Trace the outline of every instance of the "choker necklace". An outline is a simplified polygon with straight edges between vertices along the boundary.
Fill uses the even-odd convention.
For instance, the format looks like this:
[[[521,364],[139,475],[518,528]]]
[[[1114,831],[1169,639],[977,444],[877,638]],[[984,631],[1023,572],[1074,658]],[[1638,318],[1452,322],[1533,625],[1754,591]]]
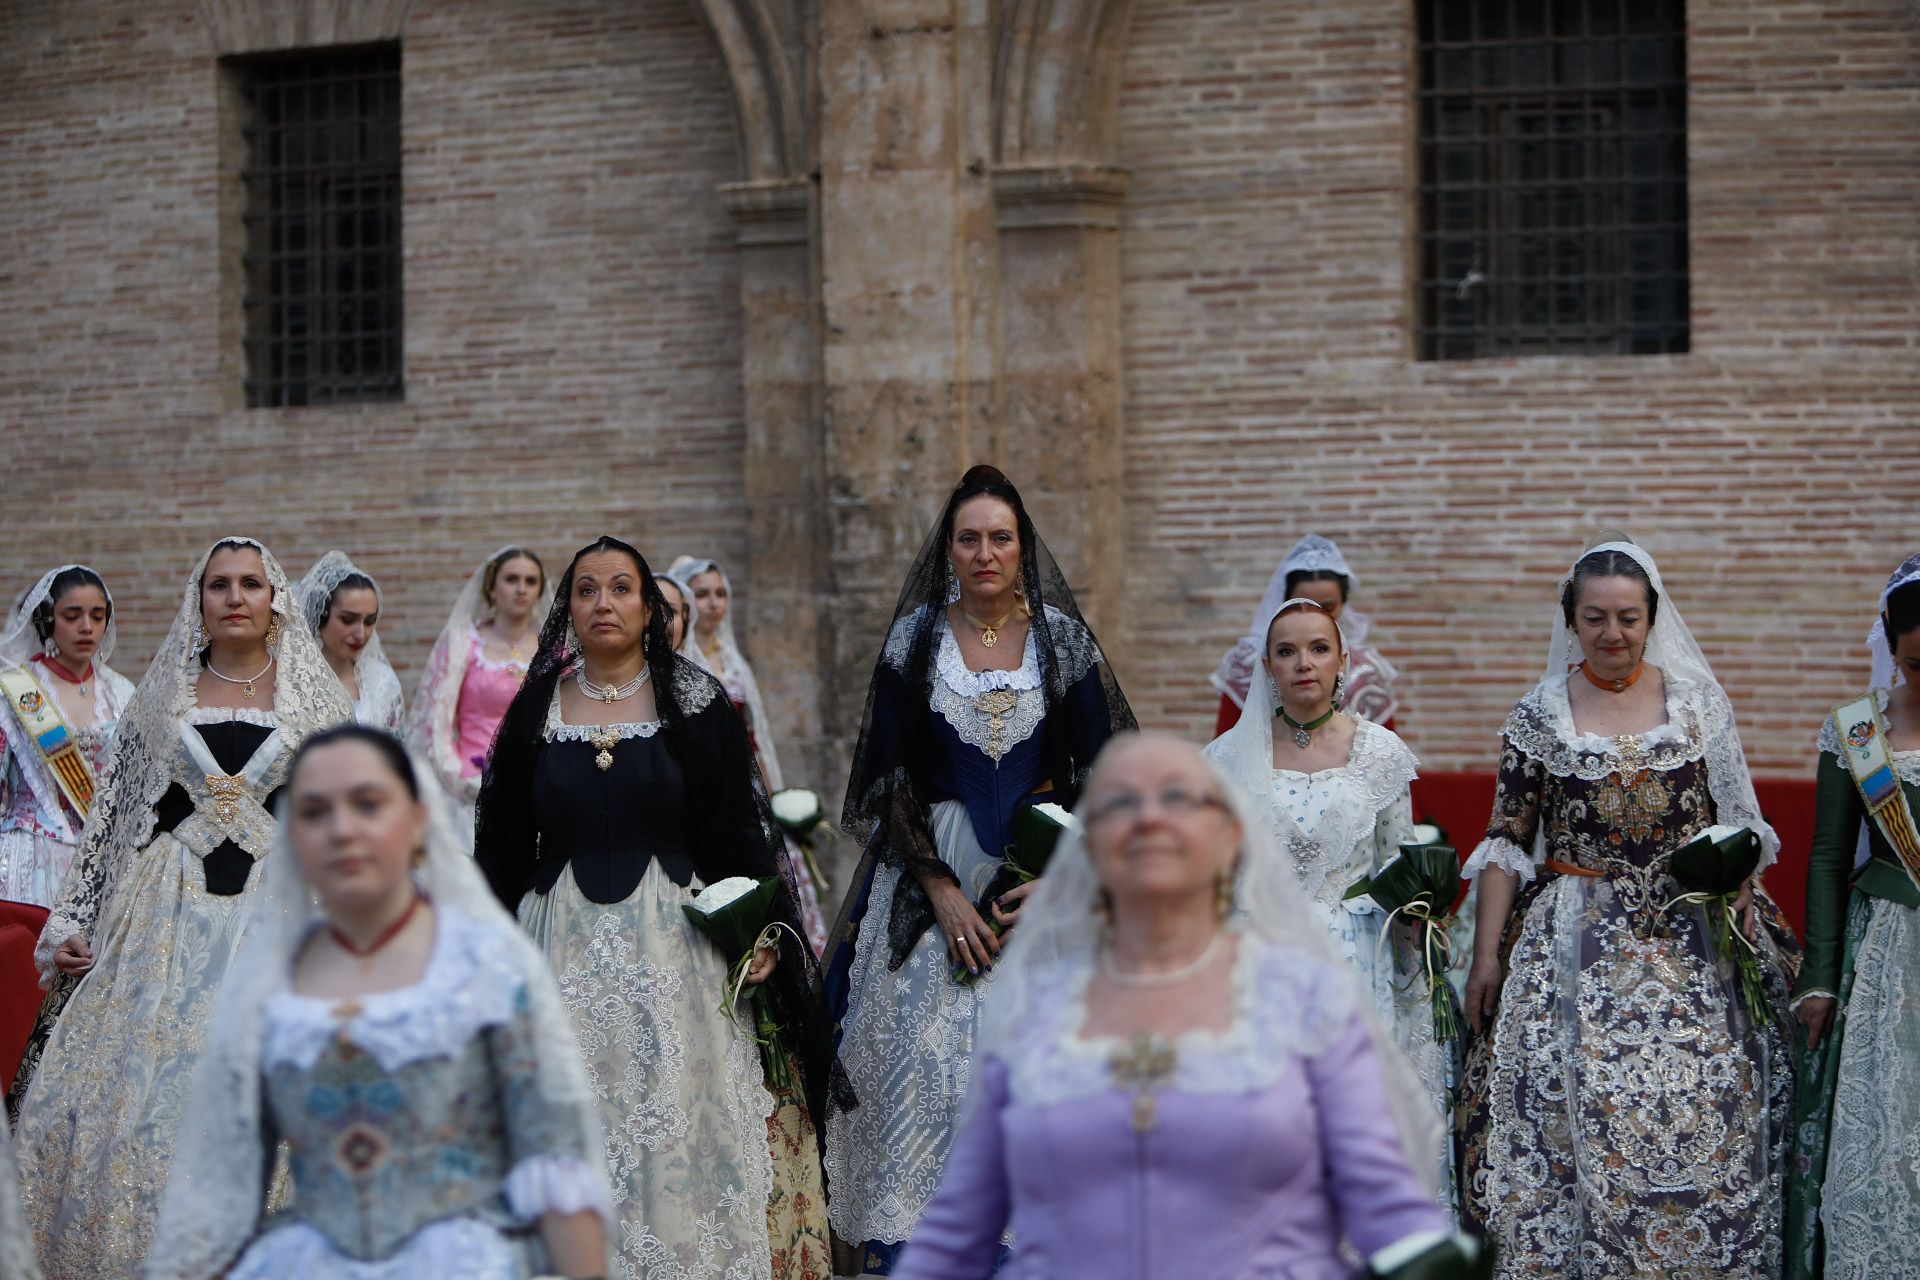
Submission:
[[[95,674],[93,664],[90,659],[85,673],[77,677],[61,663],[42,653],[35,655],[51,674],[63,682],[77,686],[77,693],[83,697],[88,696],[90,691],[89,685]]]
[[[1298,748],[1305,749],[1310,745],[1312,734],[1331,720],[1338,708],[1332,707],[1320,716],[1306,723],[1295,721],[1282,706],[1276,713],[1293,731],[1293,741]]]
[[[626,683],[616,686],[612,684],[597,684],[588,679],[583,666],[574,679],[581,692],[591,699],[610,704],[628,700],[649,682],[651,669],[643,664],[638,674]]]
[[[266,675],[274,665],[276,658],[270,653],[267,664],[257,673],[251,677],[239,678],[225,675],[212,666],[210,656],[205,665],[204,669],[227,683],[240,685],[242,695],[249,700],[256,696],[255,682]]]
[[[998,644],[998,629],[1006,624],[1017,610],[1018,605],[1009,608],[1005,614],[996,622],[984,622],[976,617],[962,604],[960,608],[964,618],[979,631],[981,644],[990,649]]]
[[[1208,944],[1195,959],[1175,970],[1157,973],[1130,973],[1120,970],[1115,962],[1110,943],[1100,949],[1100,964],[1103,975],[1116,985],[1130,987],[1160,987],[1174,985],[1190,979],[1207,967],[1218,955],[1224,943],[1225,931],[1216,930]]]
[[[427,901],[427,895],[416,889],[411,901],[398,919],[369,944],[363,947],[356,944],[332,924],[328,924],[328,932],[338,946],[357,958],[370,957],[392,941],[413,917],[421,905]]]
[[[1597,688],[1614,693],[1620,693],[1633,686],[1643,675],[1645,668],[1644,658],[1627,677],[1610,680],[1595,676],[1584,660],[1578,665],[1578,669],[1590,684]]]

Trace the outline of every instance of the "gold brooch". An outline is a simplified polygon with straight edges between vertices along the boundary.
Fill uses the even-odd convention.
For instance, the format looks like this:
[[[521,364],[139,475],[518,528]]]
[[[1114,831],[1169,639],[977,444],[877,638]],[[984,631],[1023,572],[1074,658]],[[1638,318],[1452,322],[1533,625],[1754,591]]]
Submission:
[[[613,762],[611,748],[620,740],[617,731],[612,728],[603,728],[589,734],[589,743],[599,750],[594,760],[600,770],[605,771],[609,770]]]
[[[986,717],[990,736],[987,754],[997,762],[1004,753],[1003,739],[1006,726],[1004,717],[1017,706],[1018,696],[1006,688],[985,691],[975,697],[972,704],[976,712]]]
[[[245,794],[245,781],[241,776],[225,775],[205,775],[207,789],[214,802],[215,813],[221,825],[230,825],[237,816],[240,800]]]
[[[1133,1089],[1132,1124],[1136,1132],[1144,1133],[1152,1128],[1156,1120],[1157,1104],[1153,1091],[1171,1081],[1178,1058],[1172,1043],[1147,1033],[1140,1033],[1131,1038],[1126,1046],[1113,1051],[1108,1061],[1114,1082],[1121,1087]]]

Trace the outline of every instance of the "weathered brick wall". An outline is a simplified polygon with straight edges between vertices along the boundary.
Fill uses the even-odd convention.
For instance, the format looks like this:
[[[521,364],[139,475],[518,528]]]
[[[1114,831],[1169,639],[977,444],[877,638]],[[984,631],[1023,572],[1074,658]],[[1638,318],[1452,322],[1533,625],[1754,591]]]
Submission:
[[[415,0],[403,38],[407,400],[403,405],[240,411],[219,378],[216,69],[208,34],[190,0],[8,2],[0,7],[0,460],[8,479],[0,549],[10,597],[55,559],[88,559],[105,572],[122,607],[121,665],[137,674],[171,616],[188,564],[218,534],[257,533],[295,574],[331,545],[349,549],[387,588],[386,644],[409,685],[464,576],[495,545],[522,538],[555,560],[604,530],[629,536],[660,561],[690,549],[736,561],[743,551],[738,266],[732,226],[714,191],[739,175],[726,74],[710,35],[685,0],[601,0],[553,5],[490,0]]]
[[[1410,359],[1411,15],[1400,0],[1138,0],[1121,98],[1119,160],[1134,172],[1122,238],[1132,595],[1124,677],[1143,721],[1203,734],[1216,704],[1205,679],[1297,534],[1313,528],[1339,540],[1366,584],[1358,599],[1403,675],[1402,727],[1428,768],[1491,768],[1502,715],[1543,668],[1555,580],[1597,528],[1624,527],[1657,554],[1669,587],[1733,697],[1757,772],[1804,775],[1819,717],[1865,674],[1862,644],[1879,584],[1920,539],[1910,483],[1920,459],[1920,358],[1920,10],[1906,0],[1870,0],[1850,7],[1709,0],[1690,5],[1693,352],[1677,357],[1418,363]]]

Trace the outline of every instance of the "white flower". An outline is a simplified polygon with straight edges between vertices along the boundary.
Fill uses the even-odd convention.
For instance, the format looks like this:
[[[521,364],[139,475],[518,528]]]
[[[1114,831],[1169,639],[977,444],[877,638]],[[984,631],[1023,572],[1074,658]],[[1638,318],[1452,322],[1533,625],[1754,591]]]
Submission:
[[[705,915],[711,915],[757,889],[760,882],[750,877],[735,876],[726,878],[704,888],[691,902],[694,909]]]
[[[1050,819],[1067,831],[1078,830],[1078,823],[1071,813],[1059,805],[1051,802],[1031,806],[1036,812]]]
[[[1440,843],[1443,838],[1443,834],[1440,828],[1436,825],[1428,823],[1415,824],[1412,830],[1412,839],[1409,843],[1417,845],[1432,845]]]
[[[774,817],[785,827],[804,827],[818,822],[822,815],[822,803],[816,792],[802,788],[789,788],[773,795],[770,802]]]

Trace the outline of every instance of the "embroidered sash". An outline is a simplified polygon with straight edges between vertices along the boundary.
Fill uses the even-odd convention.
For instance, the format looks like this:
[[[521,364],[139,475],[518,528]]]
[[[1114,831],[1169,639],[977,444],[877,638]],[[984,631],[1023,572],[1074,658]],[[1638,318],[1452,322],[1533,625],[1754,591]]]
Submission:
[[[1899,779],[1894,772],[1886,743],[1886,730],[1875,695],[1871,695],[1843,704],[1832,713],[1833,724],[1844,749],[1845,759],[1869,816],[1895,851],[1910,879],[1920,889],[1920,837]]]
[[[83,820],[88,814],[95,789],[93,773],[73,734],[61,716],[53,699],[27,671],[10,664],[0,669],[0,690],[4,690],[8,706],[35,748],[65,798]]]

